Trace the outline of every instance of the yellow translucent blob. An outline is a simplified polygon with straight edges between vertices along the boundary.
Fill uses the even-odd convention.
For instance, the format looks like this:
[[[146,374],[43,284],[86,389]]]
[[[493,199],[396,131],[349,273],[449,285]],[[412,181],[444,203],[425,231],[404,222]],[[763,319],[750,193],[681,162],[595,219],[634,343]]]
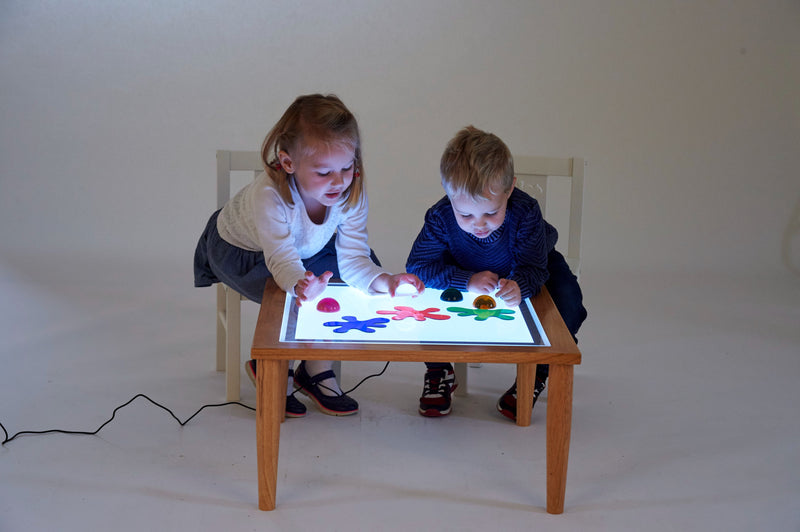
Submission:
[[[482,295],[475,298],[473,302],[473,306],[477,309],[491,309],[496,307],[496,303],[494,299],[487,295]]]

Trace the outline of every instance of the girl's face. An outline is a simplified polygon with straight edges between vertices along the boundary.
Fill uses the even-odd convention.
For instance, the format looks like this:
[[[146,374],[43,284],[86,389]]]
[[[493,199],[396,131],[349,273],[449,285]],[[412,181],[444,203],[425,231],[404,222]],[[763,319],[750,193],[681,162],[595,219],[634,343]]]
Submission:
[[[279,152],[279,159],[286,173],[294,174],[298,191],[309,213],[334,205],[341,200],[342,196],[352,182],[355,167],[354,150],[344,145],[313,141],[307,144],[304,151],[307,155],[300,153],[294,158],[284,151]]]
[[[474,198],[466,194],[451,195],[450,200],[458,226],[464,231],[470,233],[476,237],[482,239],[487,237],[504,223],[508,198],[513,190],[513,185],[506,193],[492,194],[488,191],[484,191],[485,197]]]

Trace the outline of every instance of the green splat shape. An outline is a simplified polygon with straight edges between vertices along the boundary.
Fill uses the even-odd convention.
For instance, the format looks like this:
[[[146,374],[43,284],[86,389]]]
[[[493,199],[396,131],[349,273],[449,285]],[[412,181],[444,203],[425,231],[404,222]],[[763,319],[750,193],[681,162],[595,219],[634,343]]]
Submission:
[[[506,309],[473,309],[458,307],[448,307],[446,311],[457,313],[457,315],[462,317],[471,316],[475,316],[475,321],[484,321],[491,317],[496,317],[502,320],[513,320],[514,318],[513,314],[516,313],[512,310]]]

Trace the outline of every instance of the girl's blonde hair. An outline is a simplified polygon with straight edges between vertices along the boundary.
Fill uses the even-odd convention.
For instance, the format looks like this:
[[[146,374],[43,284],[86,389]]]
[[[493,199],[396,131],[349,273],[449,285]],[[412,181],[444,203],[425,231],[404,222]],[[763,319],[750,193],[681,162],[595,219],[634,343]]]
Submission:
[[[276,185],[281,196],[288,204],[293,205],[290,188],[292,175],[286,173],[279,163],[279,152],[284,151],[294,157],[310,155],[311,140],[343,146],[353,150],[354,158],[353,181],[343,194],[345,210],[358,205],[364,190],[364,170],[360,147],[360,134],[356,119],[338,97],[334,95],[311,94],[299,96],[290,106],[273,128],[269,132],[262,143],[261,156],[265,171]]]
[[[448,143],[440,160],[440,171],[443,188],[448,196],[465,194],[473,198],[483,197],[486,192],[496,194],[508,192],[514,184],[514,170],[513,159],[509,149],[502,140],[493,134],[482,131],[472,126],[467,126],[458,132]]]

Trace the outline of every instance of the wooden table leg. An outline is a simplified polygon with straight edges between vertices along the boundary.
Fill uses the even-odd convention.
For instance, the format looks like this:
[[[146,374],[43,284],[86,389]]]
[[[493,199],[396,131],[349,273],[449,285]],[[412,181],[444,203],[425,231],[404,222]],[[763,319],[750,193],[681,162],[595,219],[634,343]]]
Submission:
[[[547,512],[553,514],[563,514],[565,496],[571,425],[573,388],[573,366],[550,364],[548,400],[546,429],[547,467]]]
[[[517,401],[516,424],[519,426],[529,426],[531,421],[533,402],[533,393],[536,364],[526,363],[517,364],[517,379],[516,377]]]
[[[264,360],[258,359],[256,372],[257,388],[256,422],[257,438],[258,497],[260,510],[274,510],[276,505],[276,495],[278,458],[280,434],[280,424],[284,416],[284,407],[286,383],[286,374],[285,363],[279,360]]]

